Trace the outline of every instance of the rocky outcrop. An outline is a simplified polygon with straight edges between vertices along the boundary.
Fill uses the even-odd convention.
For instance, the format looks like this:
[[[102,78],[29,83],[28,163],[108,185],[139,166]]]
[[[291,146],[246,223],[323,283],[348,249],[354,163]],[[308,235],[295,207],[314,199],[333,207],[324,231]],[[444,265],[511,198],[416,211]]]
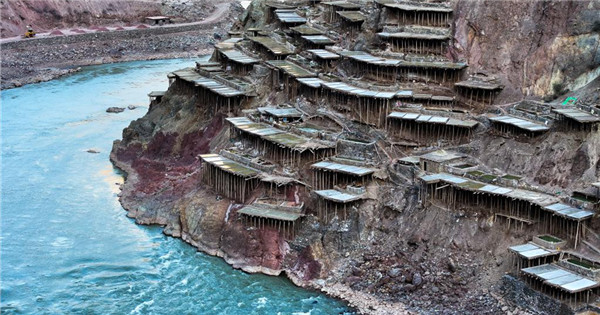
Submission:
[[[514,139],[498,138],[488,138],[480,143],[481,161],[492,168],[498,169],[511,174],[521,175],[527,177],[528,174],[534,174],[530,181],[532,185],[542,185],[550,189],[560,191],[568,187],[572,189],[575,185],[581,187],[586,183],[592,182],[600,176],[598,165],[599,161],[598,148],[600,144],[600,132],[595,132],[587,136],[574,134],[554,133],[544,136],[543,142],[538,139],[530,141],[518,141]]]
[[[123,107],[111,107],[107,108],[106,112],[109,113],[120,113],[124,111],[126,109]]]
[[[237,214],[241,206],[216,194],[200,182],[198,154],[214,152],[232,144],[222,114],[212,115],[209,108],[193,95],[171,88],[159,103],[152,107],[146,116],[135,121],[123,131],[123,140],[115,142],[111,156],[113,163],[129,175],[119,199],[137,223],[165,225],[165,233],[183,239],[203,251],[223,258],[235,267],[248,271],[275,275],[284,274],[298,285],[319,289],[350,301],[364,313],[387,314],[409,311],[457,314],[507,313],[510,309],[497,294],[499,279],[513,267],[506,251],[507,247],[527,240],[540,231],[534,227],[507,233],[488,212],[475,209],[445,209],[440,206],[422,207],[414,180],[414,170],[395,163],[397,157],[383,149],[384,137],[372,137],[381,141],[369,148],[389,163],[376,175],[376,183],[368,187],[370,199],[349,210],[349,221],[333,220],[326,225],[314,217],[314,205],[307,204],[308,212],[296,238],[288,241],[271,228],[256,229],[241,222]],[[585,7],[579,4],[545,4],[541,2],[519,2],[513,9],[507,2],[493,2],[487,7],[478,3],[458,1],[456,5],[456,57],[469,60],[470,71],[477,72],[484,68],[500,75],[507,85],[504,100],[519,99],[528,94],[541,96],[553,93],[551,82],[547,80],[548,64],[560,64],[566,82],[574,82],[583,74],[581,64],[571,61],[582,52],[566,50],[565,60],[538,56],[561,36],[595,36],[583,25],[576,33],[570,23],[547,29],[545,17],[555,21],[560,15],[557,10],[595,11],[595,4]],[[483,125],[469,144],[455,149],[470,155],[483,166],[526,177],[530,184],[549,190],[571,188],[590,181],[599,174],[598,160],[599,134],[553,132],[535,139],[509,139],[492,134]],[[283,94],[269,90],[268,78],[251,73],[248,78],[258,85],[256,101],[232,110],[239,116],[247,108],[288,101]],[[536,22],[514,24],[522,33],[522,37],[503,34],[513,23],[494,25],[485,16],[506,16],[505,9],[519,17],[531,14]],[[264,23],[264,1],[255,1],[241,19],[248,27]],[[340,115],[335,116],[345,128],[367,137],[373,126],[360,125]],[[326,111],[327,103],[310,104],[295,99],[308,112]],[[533,44],[522,38],[533,38],[537,34],[541,39]],[[489,123],[482,115],[477,120],[484,125]],[[534,45],[524,51],[520,49],[525,45]],[[370,41],[361,39],[360,46]]]
[[[455,4],[455,44],[454,51],[458,57],[468,60],[470,74],[482,71],[501,75],[505,88],[500,99],[506,102],[516,101],[528,96],[544,97],[550,100],[571,90],[575,90],[585,85],[600,75],[600,3],[595,1],[467,1],[458,0]]]

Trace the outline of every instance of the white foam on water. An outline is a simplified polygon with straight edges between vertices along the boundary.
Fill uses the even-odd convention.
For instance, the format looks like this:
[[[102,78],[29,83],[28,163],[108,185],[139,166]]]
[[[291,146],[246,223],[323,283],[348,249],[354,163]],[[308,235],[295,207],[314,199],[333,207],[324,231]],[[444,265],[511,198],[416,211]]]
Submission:
[[[266,297],[260,297],[253,303],[252,304],[255,308],[260,309],[260,308],[264,308],[268,300]]]
[[[154,300],[152,299],[153,300],[143,302],[135,307],[136,308],[129,313],[132,314],[144,314],[148,312],[142,312],[142,309],[148,306],[150,306],[154,304]]]
[[[182,285],[184,286],[188,284],[188,278],[184,278],[183,280],[178,283]]]
[[[54,247],[72,247],[73,243],[74,242],[70,239],[65,237],[58,237],[50,244]]]

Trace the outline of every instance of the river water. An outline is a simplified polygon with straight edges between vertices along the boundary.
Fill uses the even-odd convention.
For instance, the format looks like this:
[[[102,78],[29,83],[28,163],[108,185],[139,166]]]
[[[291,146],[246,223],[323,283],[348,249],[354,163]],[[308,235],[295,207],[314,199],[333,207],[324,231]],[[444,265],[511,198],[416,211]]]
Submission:
[[[122,129],[147,111],[147,93],[152,90],[164,90],[168,86],[166,75],[169,71],[193,65],[193,59],[125,63],[88,67],[73,75],[48,82],[2,91],[1,98],[2,182],[1,205],[1,314],[301,314],[337,314],[349,311],[343,303],[320,294],[295,287],[286,278],[247,274],[233,269],[221,260],[198,252],[180,240],[164,236],[158,227],[139,226],[129,219],[117,200],[118,186],[122,179],[109,162],[109,154],[113,140],[121,137]],[[118,114],[105,113],[107,106],[140,106]],[[87,153],[90,148],[100,153]]]

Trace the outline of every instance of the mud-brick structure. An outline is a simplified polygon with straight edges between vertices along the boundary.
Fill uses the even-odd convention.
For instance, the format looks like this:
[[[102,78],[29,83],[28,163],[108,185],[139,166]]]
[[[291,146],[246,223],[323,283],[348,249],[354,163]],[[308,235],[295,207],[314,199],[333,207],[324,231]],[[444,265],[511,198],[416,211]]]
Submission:
[[[216,154],[207,154],[199,156],[203,160],[202,177],[204,183],[214,188],[217,193],[223,195],[228,198],[242,202],[245,202],[251,191],[255,189],[259,182],[257,178],[259,171],[248,167],[236,162]]]
[[[379,165],[381,161],[381,157],[378,153],[377,143],[374,141],[368,141],[350,138],[338,139],[336,143],[336,156],[332,157],[332,161],[338,161],[344,164],[348,164],[361,167],[365,167]]]
[[[438,173],[439,172],[445,172],[445,168],[447,165],[464,161],[465,155],[459,153],[442,150],[438,150],[421,156],[419,156],[419,164],[421,169],[426,172]]]

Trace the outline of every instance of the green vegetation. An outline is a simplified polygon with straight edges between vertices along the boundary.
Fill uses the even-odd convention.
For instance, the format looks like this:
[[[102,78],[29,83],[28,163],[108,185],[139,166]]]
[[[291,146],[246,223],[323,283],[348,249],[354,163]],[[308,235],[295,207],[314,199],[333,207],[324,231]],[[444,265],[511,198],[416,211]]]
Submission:
[[[467,174],[472,176],[477,177],[484,175],[486,173],[484,173],[480,171],[477,170],[473,171],[467,172]]]
[[[574,192],[571,197],[578,200],[586,202],[590,202],[595,203],[599,201],[598,199],[592,196],[588,196],[581,193],[575,192]]]
[[[512,180],[520,180],[521,178],[521,177],[514,175],[507,174],[507,175],[502,176],[503,179]]]
[[[486,182],[490,182],[497,178],[497,176],[489,174],[485,174],[479,177],[480,180],[481,178],[481,180]]]
[[[459,187],[476,190],[485,186],[485,185],[480,183],[469,181],[459,184]]]
[[[539,238],[547,242],[554,243],[560,243],[562,240],[558,238],[548,235],[541,235],[543,236],[539,236]]]
[[[583,261],[577,259],[571,258],[567,260],[567,261],[571,263],[587,269],[592,270],[597,270],[600,268],[598,267]]]
[[[464,169],[476,166],[471,164],[466,163],[465,164],[455,165],[454,167],[461,169]]]

